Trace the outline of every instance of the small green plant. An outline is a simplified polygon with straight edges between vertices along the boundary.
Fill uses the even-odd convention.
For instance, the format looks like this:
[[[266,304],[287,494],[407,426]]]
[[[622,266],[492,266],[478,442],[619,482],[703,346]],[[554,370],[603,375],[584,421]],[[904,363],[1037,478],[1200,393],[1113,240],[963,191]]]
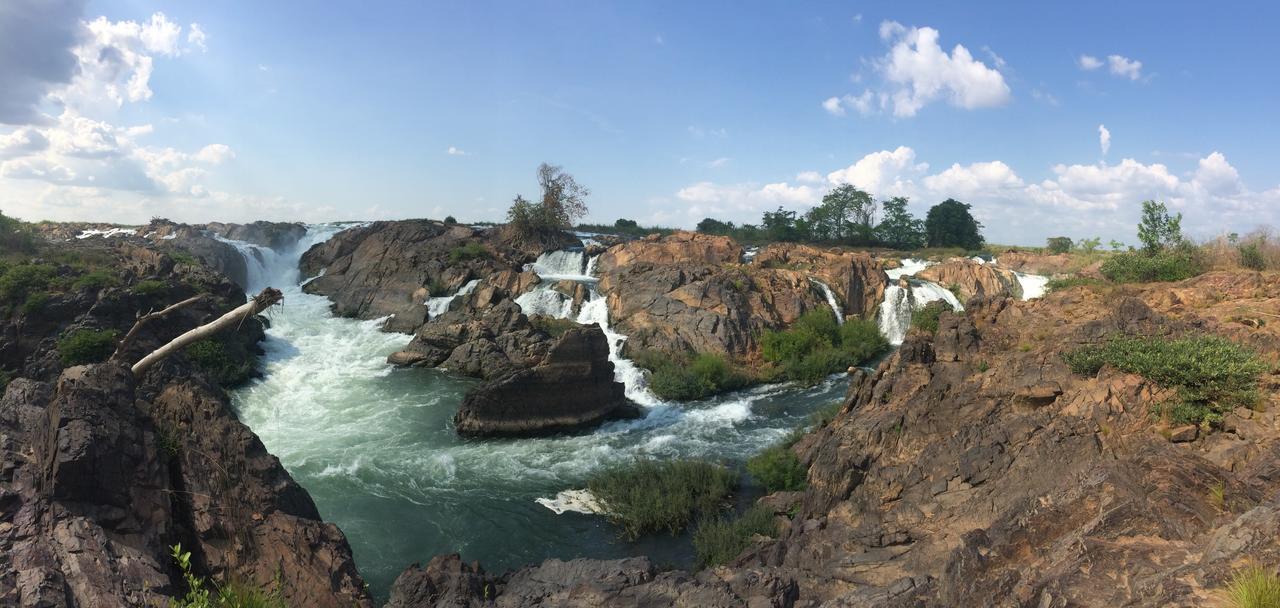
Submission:
[[[117,332],[113,330],[78,329],[66,334],[57,341],[57,349],[63,366],[72,366],[105,361],[114,351],[116,346]]]
[[[799,491],[806,487],[807,470],[789,448],[782,445],[776,445],[766,449],[747,461],[746,466],[748,473],[770,493],[781,491]]]
[[[468,243],[452,249],[449,254],[450,263],[456,263],[467,260],[485,258],[489,257],[490,253],[484,246],[477,242],[468,242]]]
[[[1164,387],[1177,390],[1176,400],[1161,409],[1175,422],[1192,424],[1221,422],[1222,415],[1239,406],[1252,406],[1259,401],[1258,380],[1269,367],[1251,351],[1226,339],[1214,336],[1193,335],[1177,338],[1150,336],[1114,336],[1101,344],[1084,346],[1062,354],[1063,359],[1076,374],[1095,375],[1103,365],[1110,365],[1122,371],[1138,374]]]
[[[87,289],[96,290],[117,285],[119,284],[119,278],[109,271],[102,269],[97,269],[88,272],[76,278],[72,286],[77,289]]]
[[[187,591],[185,595],[174,600],[171,608],[289,608],[282,595],[282,573],[277,573],[273,589],[269,591],[253,585],[237,581],[231,581],[218,588],[201,577],[194,574],[191,563],[191,552],[182,550],[181,543],[170,546],[171,556],[175,561],[182,575]],[[216,589],[217,595],[211,595]]]
[[[950,306],[943,301],[937,300],[926,304],[925,306],[913,313],[911,324],[912,328],[931,334],[936,334],[939,326],[939,319],[941,314],[945,311],[951,311]]]
[[[738,518],[709,518],[702,520],[693,535],[693,543],[699,567],[704,568],[729,563],[751,546],[753,538],[757,536],[771,537],[778,533],[773,510],[760,506],[753,506]]]
[[[56,267],[46,264],[19,264],[6,268],[0,276],[0,299],[7,303],[14,304],[25,302],[29,295],[46,290],[56,274]]]
[[[171,458],[175,458],[180,455],[181,449],[181,443],[173,431],[166,427],[157,427],[156,434],[157,447],[161,454]]]
[[[140,281],[133,286],[131,290],[134,294],[145,297],[150,297],[162,294],[167,291],[168,286],[164,281],[149,279]]]
[[[1210,504],[1217,510],[1222,511],[1226,510],[1226,487],[1224,482],[1220,481],[1210,486],[1208,496]]]
[[[979,373],[983,373],[987,372],[990,368],[989,364],[986,360],[978,362],[977,369]]]
[[[1259,242],[1255,241],[1239,246],[1240,261],[1242,267],[1254,270],[1261,271],[1266,269],[1266,261]]]
[[[1102,281],[1097,279],[1084,277],[1069,277],[1071,278],[1052,279],[1047,282],[1045,288],[1047,293],[1061,291],[1079,286],[1090,287],[1106,284]]]
[[[601,471],[588,481],[587,487],[605,508],[611,521],[622,528],[622,535],[631,541],[646,533],[664,531],[677,535],[699,516],[712,516],[724,508],[726,499],[737,483],[737,476],[722,466],[698,460],[676,460],[672,461],[638,460],[628,465],[617,466]]]
[[[187,346],[183,351],[189,360],[207,373],[222,386],[230,387],[244,383],[252,377],[254,369],[253,358],[243,348],[237,348],[223,337],[218,336],[203,339]]]
[[[1227,586],[1226,590],[1227,604],[1233,608],[1280,608],[1280,578],[1271,570],[1256,565],[1252,565],[1236,572]]]
[[[199,261],[195,256],[185,251],[176,250],[168,252],[169,257],[178,265],[194,266],[199,265]]]

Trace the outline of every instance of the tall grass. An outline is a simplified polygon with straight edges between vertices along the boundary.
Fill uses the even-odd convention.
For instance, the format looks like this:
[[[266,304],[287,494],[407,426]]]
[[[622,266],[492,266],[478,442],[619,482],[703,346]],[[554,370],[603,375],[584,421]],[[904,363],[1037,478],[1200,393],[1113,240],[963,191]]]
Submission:
[[[887,348],[889,343],[880,333],[875,321],[852,318],[840,326],[829,311],[815,310],[804,314],[789,328],[783,331],[768,331],[761,337],[762,355],[765,360],[778,366],[786,379],[809,385],[815,384],[827,376],[867,361]]]
[[[732,363],[725,356],[714,353],[699,353],[694,355],[676,354],[657,351],[640,351],[632,355],[632,360],[639,366],[650,371],[648,385],[655,395],[665,400],[685,401],[700,399],[716,394],[746,387],[767,379]]]
[[[693,536],[693,543],[699,567],[707,567],[729,563],[740,555],[751,545],[753,537],[758,536],[773,537],[777,532],[773,510],[760,506],[754,506],[737,518],[709,518],[701,521]]]
[[[1228,605],[1234,608],[1280,608],[1280,578],[1272,571],[1259,566],[1250,566],[1235,573],[1226,590]]]
[[[726,499],[737,484],[737,475],[722,466],[698,460],[659,461],[646,459],[604,470],[589,480],[586,487],[602,503],[611,521],[622,528],[622,535],[631,541],[647,533],[664,531],[677,535],[697,518],[715,516],[726,506]]]

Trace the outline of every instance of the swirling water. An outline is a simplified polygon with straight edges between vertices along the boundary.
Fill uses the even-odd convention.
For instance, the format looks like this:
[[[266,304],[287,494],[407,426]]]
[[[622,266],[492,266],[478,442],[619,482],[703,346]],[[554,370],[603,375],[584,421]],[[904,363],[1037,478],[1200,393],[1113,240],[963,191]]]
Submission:
[[[284,290],[285,304],[271,313],[263,378],[233,392],[233,402],[240,416],[315,500],[323,518],[340,526],[350,542],[359,567],[377,597],[384,598],[392,581],[408,564],[453,551],[496,572],[553,557],[618,557],[645,553],[661,563],[688,564],[689,543],[663,536],[625,543],[602,517],[570,513],[557,515],[534,501],[582,485],[594,470],[640,457],[702,457],[736,464],[805,423],[814,410],[841,399],[847,382],[839,376],[809,390],[767,385],[691,404],[662,404],[644,388],[640,373],[619,357],[618,377],[628,379],[628,394],[648,408],[646,418],[610,423],[592,432],[532,439],[464,440],[453,432],[451,419],[466,390],[476,382],[435,370],[395,369],[385,363],[386,356],[406,344],[408,336],[378,331],[379,321],[362,321],[333,317],[327,298],[301,293],[296,261],[303,250],[341,228],[317,225],[295,251],[255,256],[251,246],[242,246],[254,278]],[[603,298],[584,304],[579,320],[608,322]],[[617,347],[626,338],[610,331],[611,346]],[[589,260],[580,272],[590,273]]]

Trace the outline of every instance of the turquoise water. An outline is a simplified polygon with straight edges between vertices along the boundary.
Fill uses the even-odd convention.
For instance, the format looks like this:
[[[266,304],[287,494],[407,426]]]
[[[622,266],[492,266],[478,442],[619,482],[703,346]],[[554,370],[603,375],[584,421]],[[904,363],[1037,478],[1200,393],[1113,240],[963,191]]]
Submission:
[[[284,307],[273,312],[266,344],[265,377],[235,392],[232,399],[240,415],[315,500],[323,517],[339,525],[350,542],[359,567],[376,596],[384,599],[391,582],[406,566],[455,551],[497,572],[554,557],[616,557],[645,554],[664,564],[687,565],[691,556],[687,541],[660,535],[629,544],[618,539],[615,530],[599,516],[570,513],[558,515],[533,501],[581,486],[594,470],[640,457],[700,457],[736,464],[805,423],[812,411],[841,399],[848,381],[838,378],[811,389],[761,387],[697,403],[674,405],[656,403],[641,420],[610,423],[590,433],[529,439],[463,440],[452,431],[451,419],[466,390],[475,382],[435,370],[393,369],[384,358],[407,343],[408,336],[379,332],[378,321],[359,321],[332,317],[327,299],[302,293],[296,285],[296,253],[279,256],[278,267],[269,258],[259,275],[278,285],[288,284]],[[326,237],[319,230],[312,241]]]

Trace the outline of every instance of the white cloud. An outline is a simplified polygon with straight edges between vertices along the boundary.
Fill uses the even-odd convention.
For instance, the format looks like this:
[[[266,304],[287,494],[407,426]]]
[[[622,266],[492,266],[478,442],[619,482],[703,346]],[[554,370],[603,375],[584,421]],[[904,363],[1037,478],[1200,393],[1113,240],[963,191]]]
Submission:
[[[877,195],[890,196],[897,195],[910,190],[912,177],[923,174],[928,168],[927,163],[915,163],[915,150],[905,146],[900,146],[893,151],[884,150],[868,154],[846,168],[829,173],[827,178],[830,183],[835,184],[847,183]]]
[[[728,136],[726,128],[718,128],[710,129],[695,125],[691,125],[687,127],[688,132],[695,137],[700,138],[708,137],[725,138]]]
[[[841,101],[839,97],[830,97],[822,103],[822,107],[829,113],[835,116],[843,116],[847,113],[841,104]]]
[[[1128,78],[1132,80],[1138,80],[1141,76],[1142,62],[1119,55],[1112,54],[1107,57],[1110,72],[1114,75]]]
[[[16,130],[9,134],[0,136],[0,161],[27,156],[47,149],[50,144],[49,139],[38,130],[29,127],[25,127]]]
[[[235,154],[230,147],[224,144],[209,144],[196,153],[193,158],[198,161],[212,165],[218,165],[235,158]]]
[[[796,175],[796,181],[809,184],[822,183],[824,180],[823,176],[817,171],[804,171]]]
[[[451,156],[468,156],[471,155],[467,152],[454,146],[449,146],[447,150],[447,154]]]
[[[896,22],[884,21],[880,28],[881,38],[891,45],[889,53],[871,62],[886,83],[879,95],[882,106],[891,106],[894,115],[900,117],[912,117],[925,105],[941,99],[959,108],[970,109],[1000,106],[1008,102],[1011,97],[1010,90],[999,70],[991,68],[973,57],[968,49],[958,44],[948,53],[939,46],[939,31],[930,27],[908,28]]]
[[[946,193],[946,197],[959,196],[970,196],[981,193],[992,194],[996,192],[1021,188],[1024,182],[1005,162],[998,161],[978,162],[963,166],[957,163],[940,173],[923,178],[923,184],[930,190],[941,193]]]
[[[1100,124],[1098,127],[1100,148],[1103,155],[1108,154],[1111,144],[1111,133],[1104,125]]]
[[[149,100],[153,93],[149,85],[156,55],[175,58],[191,50],[180,45],[182,27],[158,12],[145,22],[125,21],[112,22],[105,17],[99,17],[83,25],[86,31],[82,41],[73,51],[78,60],[79,73],[64,90],[56,91],[52,94],[64,103],[88,110],[106,99],[118,107],[126,101],[135,102]],[[206,37],[202,29],[193,24],[197,33],[194,38],[189,34],[187,39],[203,43]]]
[[[1079,67],[1083,70],[1090,71],[1095,70],[1102,66],[1103,62],[1097,58],[1086,54],[1079,57],[1078,62]]]
[[[825,110],[835,116],[844,116],[847,109],[852,109],[863,115],[868,115],[874,111],[875,107],[875,96],[869,90],[858,96],[848,95],[841,97],[832,97],[824,101],[822,105]]]
[[[727,157],[720,157],[709,162],[707,167],[714,168],[721,168],[727,166],[731,161],[731,159]]]
[[[189,30],[187,37],[187,41],[193,48],[197,48],[203,52],[207,51],[207,35],[198,23],[190,23]]]

